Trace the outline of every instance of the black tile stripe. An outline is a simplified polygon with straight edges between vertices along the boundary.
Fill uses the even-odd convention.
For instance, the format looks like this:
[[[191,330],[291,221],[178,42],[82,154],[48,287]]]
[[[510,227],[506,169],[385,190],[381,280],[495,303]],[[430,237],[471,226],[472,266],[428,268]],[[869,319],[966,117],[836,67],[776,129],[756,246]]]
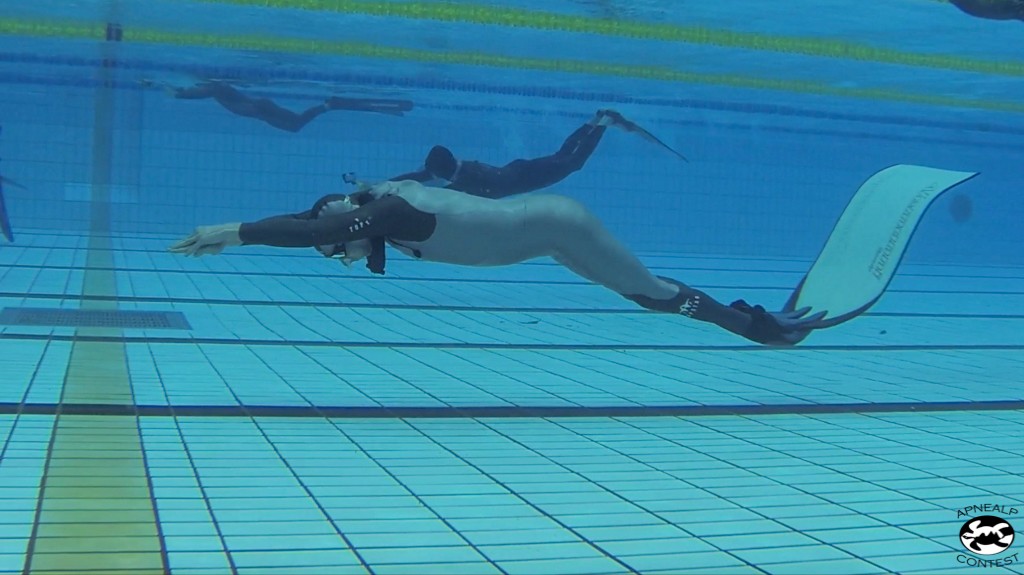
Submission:
[[[212,299],[206,298],[165,298],[154,296],[82,296],[79,300],[102,301],[115,301],[123,303],[142,304],[240,306],[327,308],[436,311],[507,313],[546,313],[618,315],[649,314],[653,312],[640,308],[560,308],[493,306],[455,306],[436,304],[403,304],[393,303],[371,304],[354,302],[297,300],[289,301]],[[866,317],[933,317],[979,319],[1024,319],[1024,313],[970,313],[879,311],[860,314]],[[0,297],[21,300],[67,300],[70,296],[63,294],[46,294],[11,292],[0,292]]]
[[[170,566],[169,554],[167,546],[167,539],[164,533],[164,523],[155,493],[154,482],[149,459],[151,455],[146,445],[146,440],[141,420],[138,419],[139,415],[137,405],[136,388],[131,383],[131,370],[128,369],[129,386],[132,396],[133,412],[129,415],[135,419],[135,427],[140,449],[146,484],[155,521],[156,537],[159,544],[161,560],[164,575],[170,575],[171,571]]]
[[[786,270],[775,267],[757,268],[734,268],[717,265],[689,265],[675,266],[659,265],[655,268],[683,271],[712,271],[761,273],[802,275],[813,262],[810,258],[771,256],[739,256],[724,254],[717,254],[698,257],[673,253],[644,251],[636,254],[641,257],[662,261],[667,260],[730,262],[742,262],[746,265],[776,262],[799,265],[799,269]],[[231,251],[218,254],[217,258],[236,259],[257,259],[274,258],[296,260],[322,261],[323,257],[309,251],[297,252],[293,250],[286,253],[277,248],[264,248],[252,246],[244,251]],[[1014,271],[1017,275],[985,275],[973,273],[968,277],[983,279],[1024,279],[1024,266],[1008,264],[932,263],[912,263],[907,266],[942,268],[974,269]],[[180,238],[176,235],[169,235],[165,237],[139,236],[126,232],[118,235],[98,236],[123,243],[154,242],[172,243]],[[21,237],[34,236],[50,239],[56,237],[77,239],[83,237],[78,233],[66,233],[56,230],[44,232],[28,230],[19,233]],[[84,246],[68,245],[56,246],[50,245],[20,244],[14,247],[23,250],[82,251]],[[122,245],[113,250],[119,253],[129,253],[153,255],[168,255],[165,249],[129,247]],[[911,273],[901,272],[902,277],[945,277],[960,278],[967,277],[960,273]],[[541,259],[521,263],[517,266],[556,268],[563,267],[555,262]],[[6,267],[51,267],[59,270],[63,266],[49,266],[37,264],[7,264]],[[403,255],[396,255],[394,259],[407,263],[417,261]],[[150,269],[144,271],[182,271]],[[73,269],[83,269],[78,266],[68,266]]]
[[[623,315],[649,314],[653,312],[637,307],[622,308],[524,307],[476,305],[414,304],[300,300],[262,300],[203,298],[188,298],[149,296],[94,296],[75,294],[12,292],[0,292],[0,297],[22,300],[101,301],[117,301],[121,303],[147,303],[171,305],[177,304],[190,305],[229,305],[275,307],[281,308],[292,307],[398,310],[460,312],[574,314]],[[860,317],[943,318],[986,319],[1024,319],[1024,314],[925,312],[866,312]]]
[[[275,340],[212,338],[87,336],[0,333],[0,340],[118,342],[129,344],[241,345],[248,346],[327,347],[362,348],[439,349],[574,351],[622,351],[727,352],[744,351],[757,352],[852,351],[871,352],[894,351],[1024,351],[1024,344],[953,344],[843,345],[802,345],[790,347],[773,347],[757,345],[713,345],[599,344],[554,344],[532,343],[516,344],[494,343],[428,342],[373,342],[367,341]]]
[[[312,406],[224,405],[154,405],[22,403],[0,402],[0,414],[37,415],[80,415],[146,417],[246,417],[389,419],[451,418],[662,417],[793,415],[912,412],[985,411],[1024,411],[1024,399],[1018,400],[981,401],[812,404],[773,404],[650,406],[631,405],[590,407],[586,406],[472,406],[462,407]]]
[[[301,278],[330,279],[348,282],[355,281],[379,281],[377,276],[286,271],[278,272],[223,270],[156,269],[152,268],[78,266],[27,264],[5,264],[0,268],[19,269],[39,269],[73,271],[111,271],[115,272],[166,275],[213,276],[242,276],[248,278]],[[398,282],[461,283],[486,284],[539,285],[561,286],[565,285],[586,286],[595,285],[584,280],[548,280],[501,278],[408,276],[404,277],[388,276],[387,281]],[[889,288],[886,293],[994,295],[1024,295],[1024,290],[970,290]],[[652,270],[691,271],[705,271],[731,273],[785,273],[799,276],[805,272],[794,271],[742,270],[723,268],[683,267],[679,268],[653,265]],[[700,289],[740,289],[754,291],[770,290],[775,291],[792,291],[793,285],[761,285],[757,286],[730,284],[698,284]],[[1021,279],[1013,277],[1008,278],[999,276],[988,279]],[[963,278],[967,276],[955,275],[947,277]],[[924,277],[946,277],[929,275]]]

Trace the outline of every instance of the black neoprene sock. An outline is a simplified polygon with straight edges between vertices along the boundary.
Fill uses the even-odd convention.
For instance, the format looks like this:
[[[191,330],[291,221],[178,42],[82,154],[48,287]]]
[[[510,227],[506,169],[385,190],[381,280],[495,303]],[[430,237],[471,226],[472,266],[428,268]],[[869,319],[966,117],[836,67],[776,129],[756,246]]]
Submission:
[[[749,338],[748,333],[752,324],[752,319],[751,315],[742,310],[726,306],[702,291],[694,289],[672,279],[658,276],[663,280],[677,286],[680,292],[674,297],[666,300],[660,300],[641,295],[625,297],[648,309],[668,313],[681,314],[697,320],[713,323],[733,333]]]

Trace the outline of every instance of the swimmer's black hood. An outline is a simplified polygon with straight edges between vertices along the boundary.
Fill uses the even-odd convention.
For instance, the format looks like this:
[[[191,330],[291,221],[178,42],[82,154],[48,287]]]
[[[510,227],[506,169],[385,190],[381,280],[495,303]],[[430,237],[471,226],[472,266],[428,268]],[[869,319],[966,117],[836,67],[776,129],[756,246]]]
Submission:
[[[386,258],[385,243],[383,236],[382,237],[370,238],[371,246],[371,251],[366,260],[366,268],[373,273],[379,275],[385,275]],[[347,196],[344,194],[330,194],[319,199],[312,207],[312,213],[318,214],[328,202],[343,200],[347,197],[354,205],[359,206],[367,204],[375,199],[368,191],[364,190]]]
[[[452,180],[458,168],[458,161],[450,150],[443,146],[437,145],[430,150],[425,160],[425,168],[429,173],[435,177],[450,181]]]

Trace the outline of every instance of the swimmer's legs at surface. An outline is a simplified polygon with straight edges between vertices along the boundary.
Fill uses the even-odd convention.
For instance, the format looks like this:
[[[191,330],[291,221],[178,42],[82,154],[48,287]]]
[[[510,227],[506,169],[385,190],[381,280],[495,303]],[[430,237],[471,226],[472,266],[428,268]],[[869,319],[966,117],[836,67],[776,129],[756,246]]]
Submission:
[[[330,97],[321,105],[315,106],[298,115],[283,109],[266,100],[277,109],[274,113],[276,124],[269,119],[264,120],[279,128],[297,132],[312,120],[325,112],[341,110],[379,113],[397,116],[403,116],[405,112],[413,109],[413,102],[405,100],[369,99],[353,98]]]
[[[342,110],[372,112],[401,116],[407,111],[412,109],[412,103],[406,101],[348,99],[344,98],[330,97],[322,104],[309,108],[299,115],[281,107],[269,100],[260,100],[256,102],[257,116],[269,124],[280,129],[295,132],[302,130],[312,120],[329,111]]]
[[[317,117],[329,111],[329,107],[325,104],[314,106],[299,114],[283,108],[269,100],[263,99],[255,101],[255,117],[274,127],[291,132],[299,132],[310,122]]]
[[[200,99],[213,98],[224,108],[237,115],[259,119],[276,128],[291,132],[299,132],[312,120],[331,109],[325,104],[315,105],[299,115],[280,106],[268,99],[256,99],[244,94],[225,82],[204,82],[191,87],[175,90],[175,97],[181,99]]]

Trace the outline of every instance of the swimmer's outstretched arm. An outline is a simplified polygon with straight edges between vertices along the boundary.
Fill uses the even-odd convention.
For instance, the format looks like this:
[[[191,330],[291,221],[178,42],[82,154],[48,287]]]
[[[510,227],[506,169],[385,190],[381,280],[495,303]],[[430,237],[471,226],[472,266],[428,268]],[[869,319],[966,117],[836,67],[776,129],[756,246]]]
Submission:
[[[346,213],[338,213],[315,219],[279,218],[275,217],[241,225],[239,232],[243,245],[255,244],[282,247],[310,247],[328,244],[335,244],[374,237],[408,236],[413,231],[411,224],[421,213],[414,209],[404,200],[396,196],[386,196]],[[413,241],[420,241],[429,237],[429,232],[426,236],[415,239],[408,237],[397,238]]]
[[[170,252],[196,256],[220,253],[225,247],[247,245],[261,245],[299,248],[341,243],[368,238],[385,237],[408,241],[422,241],[430,237],[436,224],[435,216],[416,210],[402,198],[395,196],[386,196],[349,212],[333,214],[315,219],[303,217],[306,213],[276,216],[249,223],[236,223],[199,227],[188,237],[171,246]]]

